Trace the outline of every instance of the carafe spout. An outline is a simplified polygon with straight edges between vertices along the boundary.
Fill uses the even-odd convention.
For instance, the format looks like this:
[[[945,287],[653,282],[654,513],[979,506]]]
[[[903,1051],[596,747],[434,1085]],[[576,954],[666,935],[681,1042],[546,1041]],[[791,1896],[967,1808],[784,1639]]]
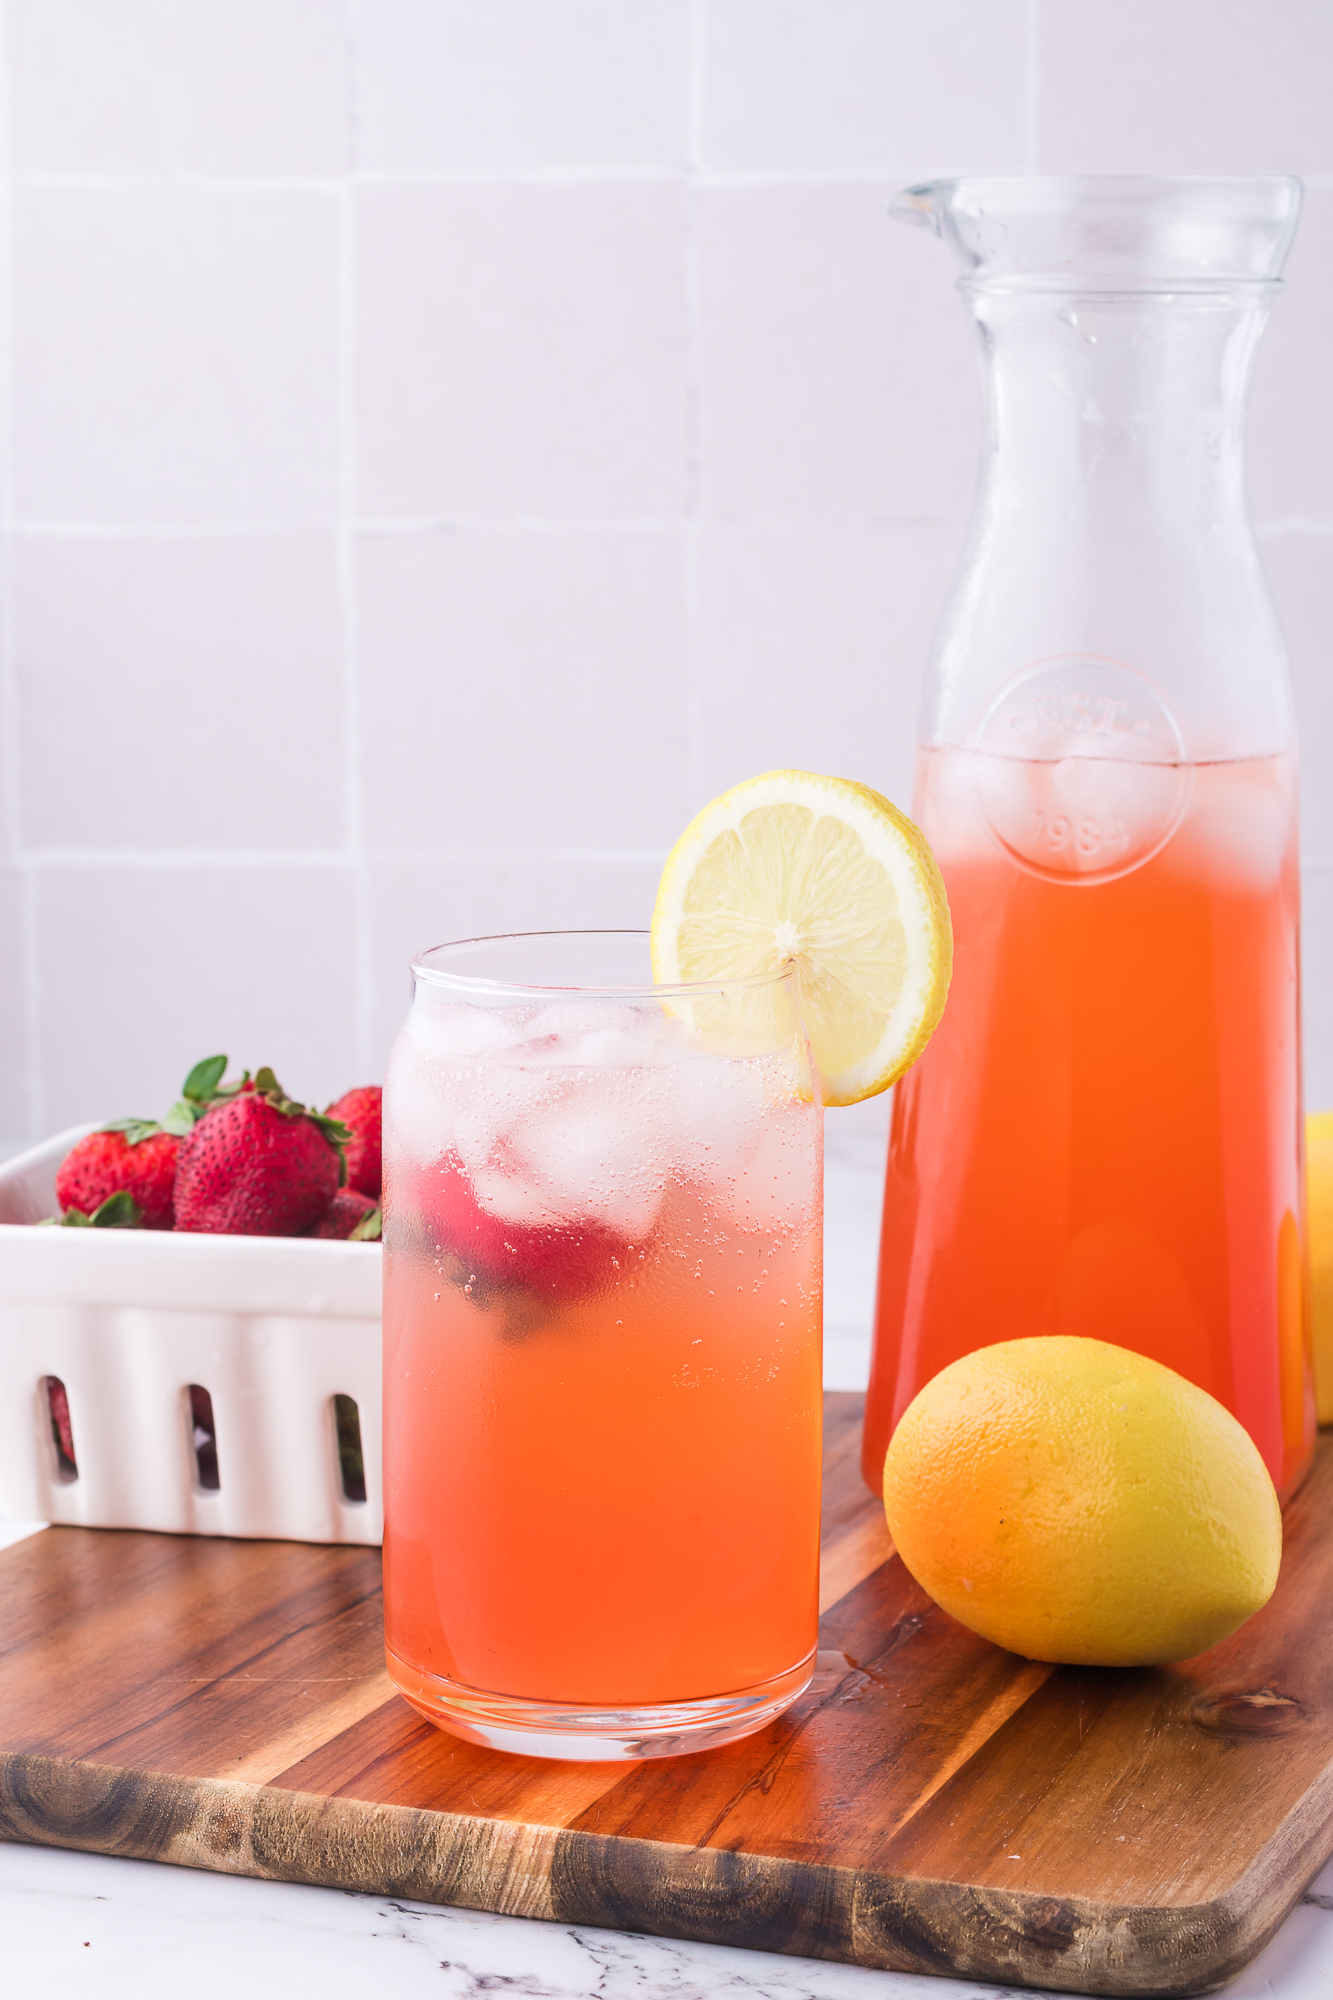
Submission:
[[[952,193],[953,182],[939,181],[917,185],[900,190],[891,200],[888,212],[891,218],[911,226],[924,228],[939,236],[943,236],[942,213]]]

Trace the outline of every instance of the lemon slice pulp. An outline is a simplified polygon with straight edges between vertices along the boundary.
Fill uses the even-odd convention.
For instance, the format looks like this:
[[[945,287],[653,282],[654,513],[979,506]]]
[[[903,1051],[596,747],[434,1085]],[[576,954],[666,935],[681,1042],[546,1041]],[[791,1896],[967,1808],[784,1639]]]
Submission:
[[[943,881],[925,838],[912,822],[880,794],[856,782],[797,771],[776,771],[745,781],[721,795],[697,815],[669,855],[660,883],[650,932],[654,975],[661,984],[743,979],[793,964],[797,970],[802,1016],[827,1104],[850,1104],[887,1089],[922,1052],[943,1011],[952,967],[952,934]]]

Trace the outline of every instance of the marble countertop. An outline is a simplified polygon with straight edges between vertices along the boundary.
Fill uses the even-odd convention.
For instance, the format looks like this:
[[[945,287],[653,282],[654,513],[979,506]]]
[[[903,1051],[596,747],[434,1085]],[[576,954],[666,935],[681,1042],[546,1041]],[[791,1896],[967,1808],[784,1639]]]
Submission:
[[[447,2000],[502,1993],[518,2000],[874,2000],[993,2000],[1006,1990],[968,1981],[934,1980],[767,1954],[526,1920],[64,1851],[0,1844],[0,1959],[7,1991],[20,2000],[90,1993],[146,2000],[234,2000],[238,1993],[314,1992],[322,2000]],[[831,1388],[862,1388],[866,1379],[884,1141],[880,1126],[850,1117],[829,1133],[826,1227],[826,1384]],[[1324,2000],[1333,1990],[1333,1870],[1330,1863],[1262,1954],[1226,1989],[1231,2000]],[[0,1543],[31,1529],[0,1522]]]

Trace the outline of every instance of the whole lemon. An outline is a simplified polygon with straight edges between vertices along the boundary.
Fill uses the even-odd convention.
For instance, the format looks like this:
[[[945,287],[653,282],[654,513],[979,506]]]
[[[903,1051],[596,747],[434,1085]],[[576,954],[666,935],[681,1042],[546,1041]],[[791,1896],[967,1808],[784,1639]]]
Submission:
[[[946,1611],[984,1638],[1033,1660],[1107,1666],[1156,1664],[1193,1657],[1232,1632],[1267,1601],[1276,1584],[1282,1545],[1281,1515],[1271,1480],[1251,1438],[1221,1404],[1172,1370],[1111,1344],[1069,1335],[1012,1340],[974,1351],[936,1375],[908,1407],[890,1443],[883,1476],[886,1517],[897,1551],[913,1576]]]

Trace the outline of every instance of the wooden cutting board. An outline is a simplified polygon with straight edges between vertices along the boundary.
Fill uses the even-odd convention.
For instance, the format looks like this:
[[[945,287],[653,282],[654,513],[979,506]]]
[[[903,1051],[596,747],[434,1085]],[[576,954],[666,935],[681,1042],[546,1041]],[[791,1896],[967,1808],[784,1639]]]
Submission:
[[[1235,1638],[1182,1668],[1130,1671],[1049,1669],[981,1643],[932,1605],[892,1556],[881,1514],[857,1477],[860,1397],[828,1397],[822,1655],[813,1689],[768,1731],[719,1752],[635,1765],[561,1765],[488,1753],[433,1730],[391,1693],[383,1668],[377,1550],[53,1528],[0,1554],[0,1836],[274,1878],[908,1970],[1104,1994],[1190,1994],[1216,1987],[1255,1955],[1333,1847],[1333,1437],[1288,1513],[1283,1577],[1273,1602]]]

